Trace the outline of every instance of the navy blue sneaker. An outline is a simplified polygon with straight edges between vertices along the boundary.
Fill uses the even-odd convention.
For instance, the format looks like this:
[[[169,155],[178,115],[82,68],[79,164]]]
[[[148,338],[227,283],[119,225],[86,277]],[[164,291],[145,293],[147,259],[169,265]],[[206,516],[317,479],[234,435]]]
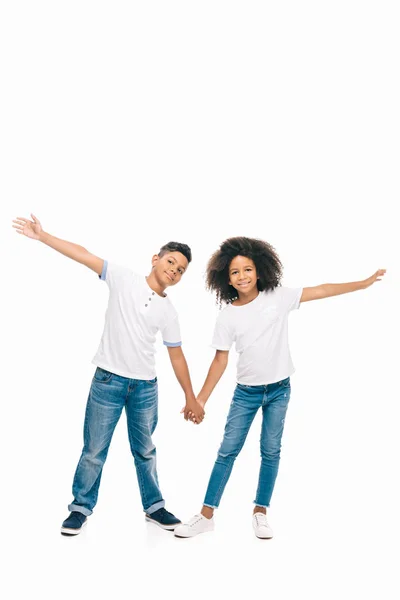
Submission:
[[[145,513],[145,520],[153,523],[166,530],[173,530],[182,522],[173,515],[173,514],[169,512],[164,508],[161,508],[156,511],[150,514]]]
[[[62,524],[61,530],[61,534],[70,536],[74,535],[78,535],[81,531],[83,526],[87,523],[87,517],[83,514],[76,511],[72,511],[69,516]]]

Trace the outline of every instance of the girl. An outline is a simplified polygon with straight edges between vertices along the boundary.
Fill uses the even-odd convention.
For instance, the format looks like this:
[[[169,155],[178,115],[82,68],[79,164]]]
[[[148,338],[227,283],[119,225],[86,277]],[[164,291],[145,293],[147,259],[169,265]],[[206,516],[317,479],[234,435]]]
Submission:
[[[174,532],[177,537],[191,537],[214,529],[213,513],[219,504],[235,460],[242,448],[253,420],[260,407],[263,413],[260,445],[261,449],[261,464],[253,514],[253,529],[258,538],[271,538],[273,534],[266,517],[278,471],[284,422],[290,396],[290,377],[294,371],[288,344],[288,314],[303,302],[329,297],[367,288],[384,275],[385,269],[379,270],[366,280],[339,284],[326,284],[304,288],[281,287],[282,265],[274,248],[265,241],[243,237],[227,239],[212,256],[207,267],[207,289],[216,292],[217,301],[226,303],[216,322],[212,345],[217,351],[197,400],[203,407],[226,368],[230,348],[234,341],[239,355],[237,366],[237,384],[226,423],[224,435],[210,479],[201,513],[196,515],[186,523],[179,525]]]

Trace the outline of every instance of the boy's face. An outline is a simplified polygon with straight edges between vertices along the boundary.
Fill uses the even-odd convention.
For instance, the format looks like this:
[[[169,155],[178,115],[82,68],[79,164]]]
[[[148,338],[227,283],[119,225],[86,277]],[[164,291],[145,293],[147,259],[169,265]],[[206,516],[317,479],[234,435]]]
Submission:
[[[177,251],[170,251],[172,252],[167,252],[160,257],[159,255],[154,255],[152,259],[153,272],[160,286],[164,288],[175,285],[180,281],[188,266],[188,261],[184,255]]]
[[[249,293],[253,292],[257,285],[257,275],[255,263],[250,258],[238,255],[232,260],[229,266],[229,284],[233,286],[237,290],[239,294],[247,295]]]

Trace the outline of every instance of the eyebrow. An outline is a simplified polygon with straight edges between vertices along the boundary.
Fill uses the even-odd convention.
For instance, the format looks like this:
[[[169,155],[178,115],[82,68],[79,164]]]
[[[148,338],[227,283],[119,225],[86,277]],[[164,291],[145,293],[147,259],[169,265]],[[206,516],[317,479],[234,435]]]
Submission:
[[[249,268],[247,267],[254,268],[254,266],[250,264],[247,264],[242,267],[244,268]],[[239,269],[239,267],[233,267],[235,268],[231,268],[230,271],[231,272]]]

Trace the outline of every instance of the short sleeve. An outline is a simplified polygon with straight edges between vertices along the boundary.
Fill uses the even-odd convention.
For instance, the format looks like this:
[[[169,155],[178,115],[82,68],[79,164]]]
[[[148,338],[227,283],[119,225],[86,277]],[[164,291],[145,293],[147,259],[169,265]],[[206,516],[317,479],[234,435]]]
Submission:
[[[176,316],[168,320],[167,324],[160,334],[162,334],[163,344],[168,347],[177,347],[182,345],[180,329],[178,317]]]
[[[211,346],[213,348],[224,351],[229,351],[234,341],[234,337],[232,331],[227,322],[225,312],[222,312],[217,319],[214,330]]]
[[[300,301],[303,290],[303,288],[294,288],[283,287],[277,288],[279,294],[279,298],[280,312],[287,313],[300,307]]]
[[[132,276],[133,272],[129,268],[111,263],[106,260],[104,260],[102,272],[99,276],[100,280],[105,281],[110,288],[114,287],[127,276]]]

